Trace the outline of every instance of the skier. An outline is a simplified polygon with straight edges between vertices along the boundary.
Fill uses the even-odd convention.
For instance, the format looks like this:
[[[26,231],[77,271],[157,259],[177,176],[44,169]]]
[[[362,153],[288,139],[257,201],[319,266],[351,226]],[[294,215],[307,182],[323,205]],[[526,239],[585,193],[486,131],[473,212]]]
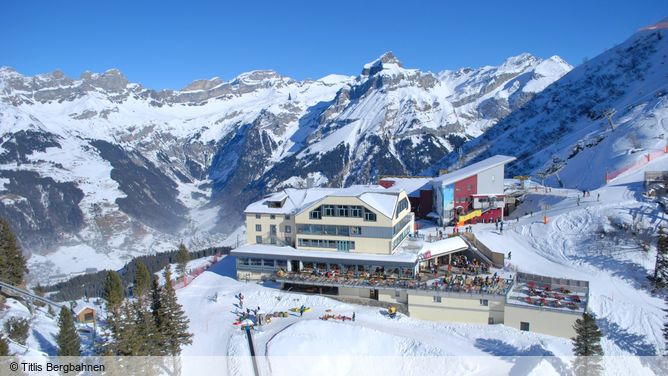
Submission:
[[[601,200],[600,199],[600,193],[597,193],[597,201]]]
[[[355,312],[353,312],[352,316],[352,320],[354,323],[355,320],[355,316],[356,318]]]
[[[580,207],[580,197],[578,197],[576,201],[578,207],[579,205]]]
[[[302,317],[305,310],[305,306],[303,305],[302,305],[299,310],[300,314],[300,317]]]
[[[499,222],[497,221],[495,221],[495,229],[498,230],[499,228]]]
[[[510,250],[508,254],[508,259],[511,260],[512,254],[512,253]]]
[[[503,228],[504,222],[502,221],[501,220],[499,228],[501,233],[503,232]]]

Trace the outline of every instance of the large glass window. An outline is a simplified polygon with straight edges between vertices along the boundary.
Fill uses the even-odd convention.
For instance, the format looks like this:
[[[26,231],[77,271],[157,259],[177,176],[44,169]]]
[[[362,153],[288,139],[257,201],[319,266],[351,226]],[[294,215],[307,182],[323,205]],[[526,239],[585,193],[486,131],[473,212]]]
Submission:
[[[256,224],[255,226],[255,230],[258,232],[261,232],[262,231],[262,227],[261,224]]]
[[[350,228],[350,235],[354,236],[357,235],[361,235],[362,232],[361,227],[357,226],[353,226],[351,227]]]
[[[395,218],[398,218],[400,213],[404,210],[408,208],[408,200],[405,198],[404,198],[400,200],[397,206],[395,214]]]
[[[262,236],[258,236],[260,235],[256,236],[256,243],[258,244],[262,244]]]
[[[347,226],[338,226],[339,235],[344,236],[349,236],[350,232],[349,227]]]
[[[377,219],[377,218],[376,214],[370,211],[365,210],[364,215],[364,219],[367,221],[374,221],[374,223]]]
[[[347,215],[347,206],[336,205],[336,216],[342,217],[346,217]]]
[[[335,210],[333,205],[325,205],[323,206],[324,210],[324,215],[327,216],[334,216]]]
[[[286,233],[290,233],[292,232],[291,227],[290,225],[285,225],[284,232]]]
[[[352,206],[350,210],[350,216],[353,217],[362,217],[362,207],[358,206]]]
[[[286,244],[291,245],[292,245],[292,237],[288,236],[286,236],[285,239]]]
[[[276,225],[270,225],[270,234],[272,235],[276,235],[277,231],[277,229]]]
[[[318,207],[310,212],[310,219],[321,219],[322,214],[321,211],[321,207]]]

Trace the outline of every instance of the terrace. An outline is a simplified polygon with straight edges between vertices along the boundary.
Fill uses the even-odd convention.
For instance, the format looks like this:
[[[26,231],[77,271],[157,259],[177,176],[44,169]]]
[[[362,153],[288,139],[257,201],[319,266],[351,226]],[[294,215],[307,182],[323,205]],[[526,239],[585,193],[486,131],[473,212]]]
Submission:
[[[588,281],[583,281],[555,278],[524,273],[518,273],[516,282],[508,295],[507,304],[525,306],[541,309],[568,311],[575,313],[582,313],[586,310],[588,299]]]
[[[512,285],[512,280],[490,275],[480,275],[452,272],[443,277],[427,280],[419,276],[415,278],[401,276],[395,272],[385,273],[384,271],[349,273],[341,274],[334,270],[323,273],[316,271],[287,272],[280,270],[272,275],[275,282],[316,286],[360,288],[383,290],[407,290],[414,294],[435,295],[445,295],[470,296],[491,295],[501,298],[507,294]]]

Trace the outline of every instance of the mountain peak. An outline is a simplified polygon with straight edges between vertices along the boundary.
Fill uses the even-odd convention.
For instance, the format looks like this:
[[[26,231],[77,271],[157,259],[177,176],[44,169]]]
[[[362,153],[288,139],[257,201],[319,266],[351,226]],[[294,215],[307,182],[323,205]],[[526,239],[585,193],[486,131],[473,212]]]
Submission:
[[[383,70],[384,67],[390,65],[395,65],[403,69],[403,66],[393,53],[391,51],[387,51],[382,55],[378,58],[371,62],[364,65],[364,68],[361,75],[373,75],[378,72]]]

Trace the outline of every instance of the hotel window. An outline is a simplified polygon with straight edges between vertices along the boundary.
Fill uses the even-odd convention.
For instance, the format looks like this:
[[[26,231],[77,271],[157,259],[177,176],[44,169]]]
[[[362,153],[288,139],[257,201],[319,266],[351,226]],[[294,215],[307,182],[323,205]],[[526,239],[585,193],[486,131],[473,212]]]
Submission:
[[[277,241],[275,236],[271,236],[270,239],[270,244],[274,244],[273,245],[277,244]]]
[[[368,211],[365,211],[364,215],[366,216],[364,217],[366,221],[374,221],[374,223],[377,219],[376,214],[372,212]]]
[[[467,191],[471,191],[472,189],[472,184],[468,184],[467,187]]]
[[[277,231],[277,229],[276,225],[270,225],[270,234],[272,235],[276,235]]]
[[[289,225],[285,225],[285,229],[284,229],[285,231],[283,232],[287,233],[291,233],[291,226]]]
[[[395,297],[400,297],[400,290],[395,290]]]
[[[461,187],[457,187],[456,186],[455,191],[460,192],[461,191]]]
[[[258,219],[262,218],[261,217],[261,214],[255,214],[255,218]]]
[[[286,236],[285,239],[286,244],[291,245],[292,245],[292,237],[288,236]]]
[[[334,216],[334,206],[332,205],[324,205],[323,207],[324,215],[327,216]]]
[[[256,231],[258,232],[262,231],[261,224],[256,224],[255,227]]]
[[[290,220],[291,218],[292,217],[288,214],[286,214],[285,217],[286,220]]]
[[[347,207],[345,206],[336,206],[336,215],[340,217],[346,217],[347,215]]]
[[[310,219],[321,219],[321,207],[318,207],[310,212]]]
[[[486,299],[480,299],[480,305],[483,306],[488,306],[489,304],[488,300]]]
[[[350,227],[350,235],[361,235],[361,227],[357,226],[352,226],[354,227]]]
[[[433,302],[437,303],[441,303],[441,296],[433,296]]]
[[[520,322],[520,330],[523,331],[529,331],[530,325],[530,323],[526,322]]]
[[[276,216],[273,214],[271,214],[270,217],[270,219],[276,219]]]
[[[352,206],[350,210],[350,216],[353,217],[362,217],[362,208],[359,206]]]
[[[399,203],[396,210],[395,214],[395,218],[398,218],[399,214],[404,210],[408,208],[408,200],[405,198],[403,198]]]
[[[256,243],[258,244],[262,244],[262,237],[260,236],[256,236]]]

